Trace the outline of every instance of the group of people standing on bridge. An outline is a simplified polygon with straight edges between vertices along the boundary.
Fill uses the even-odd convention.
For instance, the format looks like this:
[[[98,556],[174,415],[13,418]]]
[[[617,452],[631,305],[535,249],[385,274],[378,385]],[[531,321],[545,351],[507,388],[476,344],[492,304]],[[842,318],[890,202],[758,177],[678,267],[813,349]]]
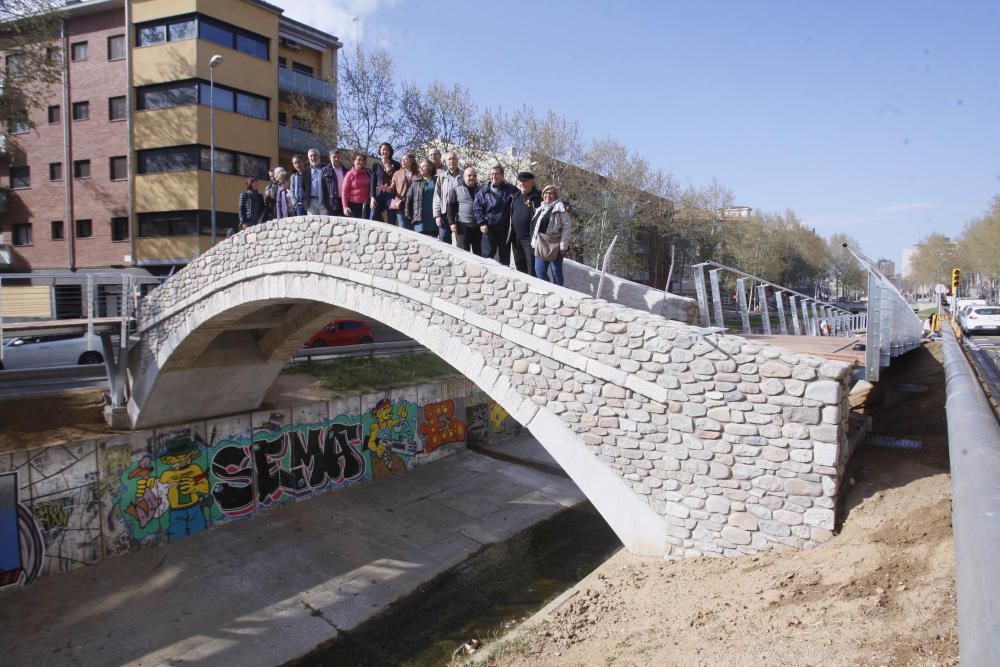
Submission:
[[[518,172],[516,186],[506,180],[504,169],[499,163],[491,167],[488,182],[482,186],[475,166],[460,167],[458,153],[448,152],[443,163],[441,150],[433,147],[422,161],[409,151],[397,163],[392,145],[384,141],[379,147],[379,158],[369,169],[365,154],[354,153],[350,169],[343,164],[340,151],[330,150],[327,164],[322,163],[320,151],[314,148],[292,158],[292,171],[279,166],[269,171],[270,179],[262,194],[251,177],[239,201],[240,229],[275,219],[310,214],[372,219],[415,231],[509,266],[512,258],[518,271],[563,285],[563,258],[569,246],[572,223],[570,208],[561,200],[555,186],[547,185],[539,191],[531,171]]]

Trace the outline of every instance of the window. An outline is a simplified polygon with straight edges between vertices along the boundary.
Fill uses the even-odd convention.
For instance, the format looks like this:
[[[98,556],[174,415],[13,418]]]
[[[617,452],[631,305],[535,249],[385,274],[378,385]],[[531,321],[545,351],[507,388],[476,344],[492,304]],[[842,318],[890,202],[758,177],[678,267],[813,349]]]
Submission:
[[[284,56],[279,56],[278,59],[279,68],[287,68],[287,60]]]
[[[287,116],[286,112],[278,111],[278,124],[281,126],[287,126]]]
[[[212,92],[210,84],[205,81],[195,79],[141,87],[137,89],[137,109],[142,110],[158,109],[197,103],[208,106],[212,103]],[[229,87],[216,84],[214,88],[214,105],[216,109],[234,112],[265,120],[269,119],[269,98],[234,90]]]
[[[88,44],[85,40],[84,42],[78,42],[71,44],[71,61],[83,61],[88,59]]]
[[[157,149],[143,150],[138,151],[138,174],[144,174],[181,171],[194,169],[198,168],[198,157],[197,146],[180,146]]]
[[[128,217],[113,217],[111,220],[111,233],[112,241],[125,241],[129,239],[129,221]]]
[[[75,224],[76,230],[76,238],[88,238],[92,236],[92,221],[89,219],[78,219]]]
[[[46,61],[50,64],[57,65],[61,64],[62,60],[61,55],[61,51],[59,47],[50,47],[52,46],[46,48]]]
[[[206,210],[196,211],[174,211],[154,213],[139,213],[138,218],[138,237],[145,237],[211,235],[211,212]],[[216,226],[217,234],[225,235],[228,230],[235,230],[238,225],[238,215],[233,213],[216,212]]]
[[[110,180],[127,180],[128,176],[127,164],[127,160],[126,156],[116,156],[110,158]]]
[[[310,66],[297,62],[293,61],[292,66],[292,70],[296,72],[310,76],[314,76],[314,68]]]
[[[125,59],[126,55],[126,43],[124,35],[116,35],[108,38],[108,61]]]
[[[91,176],[90,165],[90,160],[78,160],[73,163],[74,174],[74,178],[80,179],[81,178],[88,178]]]
[[[63,221],[52,221],[50,224],[51,232],[51,236],[52,240],[62,240],[64,237],[64,228]]]
[[[176,41],[198,38],[212,42],[228,48],[237,50],[252,56],[265,60],[269,60],[269,40],[265,37],[236,27],[218,20],[202,16],[187,16],[176,18],[145,23],[137,26],[136,43],[139,48]]]
[[[8,126],[11,134],[24,134],[30,132],[30,124],[28,120],[27,111],[22,109],[15,112],[13,116],[8,121]]]
[[[126,96],[121,96],[119,97],[113,97],[109,98],[109,120],[112,121],[125,120],[127,113]]]
[[[21,76],[25,74],[27,65],[26,64],[25,57],[21,54],[13,53],[7,55],[5,61],[6,74],[12,78]]]
[[[72,107],[73,121],[89,120],[89,101],[83,101],[81,102],[74,102]]]
[[[12,242],[14,246],[27,246],[32,244],[32,227],[30,223],[16,223],[12,225]]]
[[[181,81],[138,88],[137,103],[137,108],[141,110],[165,108],[189,104],[194,104],[198,102],[198,90],[196,81]]]
[[[211,152],[209,147],[193,145],[144,150],[138,151],[138,174],[146,174],[182,171],[195,169],[210,170]],[[232,174],[262,178],[266,177],[270,162],[266,157],[236,152],[224,149],[216,148],[215,169],[218,173]]]
[[[51,124],[57,124],[61,122],[61,107],[58,105],[48,106],[48,122]]]
[[[62,163],[49,163],[49,175],[50,181],[60,181],[63,179],[62,170]]]
[[[17,189],[30,188],[30,168],[27,166],[11,166],[9,170],[10,182],[10,189]]]

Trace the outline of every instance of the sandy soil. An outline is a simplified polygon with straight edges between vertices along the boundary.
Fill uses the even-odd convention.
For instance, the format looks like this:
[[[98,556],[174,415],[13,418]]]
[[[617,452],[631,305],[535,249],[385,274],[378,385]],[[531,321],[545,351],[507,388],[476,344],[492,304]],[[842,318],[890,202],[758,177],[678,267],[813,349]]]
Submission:
[[[908,354],[886,374],[865,410],[873,417],[873,432],[920,439],[924,446],[918,450],[883,449],[863,445],[855,454],[849,476],[855,481],[845,504],[846,517],[839,533],[823,547],[804,551],[774,551],[752,557],[665,562],[646,560],[621,552],[581,582],[566,602],[490,648],[489,665],[957,665],[958,659],[950,490],[944,405],[944,381],[938,344]],[[904,383],[927,384],[928,391],[916,394],[898,389]]]
[[[27,398],[17,398],[0,401],[0,453],[91,439],[100,436],[105,436],[115,432],[107,427],[103,417],[103,392],[99,389],[78,389],[53,394]]]

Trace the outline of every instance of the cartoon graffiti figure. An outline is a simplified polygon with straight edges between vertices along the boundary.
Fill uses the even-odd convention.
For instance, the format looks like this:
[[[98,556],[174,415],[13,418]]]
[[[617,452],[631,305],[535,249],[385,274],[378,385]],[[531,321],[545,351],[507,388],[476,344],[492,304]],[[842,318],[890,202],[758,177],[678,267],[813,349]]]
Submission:
[[[169,506],[168,493],[168,488],[154,477],[149,481],[153,471],[153,466],[149,456],[144,456],[138,464],[136,469],[129,473],[128,479],[138,479],[136,501],[125,507],[124,512],[135,519],[139,524],[140,528],[144,528],[152,521],[163,515]]]
[[[383,398],[369,411],[374,419],[365,445],[374,455],[372,465],[375,476],[382,476],[400,473],[404,471],[404,464],[402,460],[391,448],[392,442],[398,439],[397,433],[400,423],[405,424],[408,419],[408,412],[405,406],[400,406],[398,411],[399,419],[393,419],[393,407],[388,398]]]
[[[201,467],[193,462],[197,452],[195,443],[185,434],[173,438],[167,442],[164,454],[160,457],[160,461],[170,468],[158,479],[148,476],[137,483],[137,497],[144,496],[146,491],[158,481],[166,488],[169,511],[168,539],[171,540],[197,533],[207,528],[207,522],[201,501],[209,492],[209,480]]]

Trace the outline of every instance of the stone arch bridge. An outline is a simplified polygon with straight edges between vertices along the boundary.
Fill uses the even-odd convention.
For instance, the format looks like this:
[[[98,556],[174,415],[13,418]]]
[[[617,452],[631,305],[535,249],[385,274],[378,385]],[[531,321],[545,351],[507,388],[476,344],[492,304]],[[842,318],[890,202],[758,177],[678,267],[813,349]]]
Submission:
[[[527,428],[588,496],[631,552],[664,556],[750,554],[777,544],[799,547],[825,542],[834,527],[836,495],[847,456],[846,365],[750,344],[734,336],[702,338],[696,328],[548,284],[421,235],[370,221],[316,216],[280,220],[247,230],[212,248],[145,298],[140,317],[141,342],[129,354],[129,415],[134,429],[256,409],[284,364],[310,334],[344,309],[386,323],[420,342],[474,382]]]

